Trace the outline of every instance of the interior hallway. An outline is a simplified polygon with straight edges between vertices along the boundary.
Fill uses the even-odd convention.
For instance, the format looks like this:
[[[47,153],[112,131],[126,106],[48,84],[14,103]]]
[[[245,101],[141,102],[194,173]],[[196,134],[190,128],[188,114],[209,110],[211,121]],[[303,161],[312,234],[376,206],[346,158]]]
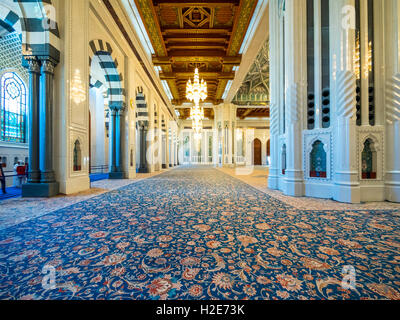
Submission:
[[[245,183],[218,169],[207,167],[181,167],[87,199],[55,211],[9,227],[0,231],[0,299],[210,299],[214,298],[227,299],[361,299],[399,299],[400,271],[400,212],[396,210],[306,210],[298,209]],[[342,272],[344,266],[353,266],[356,272],[357,290],[345,290],[341,288]],[[43,271],[48,272],[52,265],[56,268],[56,289],[42,287]],[[256,171],[249,180],[258,179]]]

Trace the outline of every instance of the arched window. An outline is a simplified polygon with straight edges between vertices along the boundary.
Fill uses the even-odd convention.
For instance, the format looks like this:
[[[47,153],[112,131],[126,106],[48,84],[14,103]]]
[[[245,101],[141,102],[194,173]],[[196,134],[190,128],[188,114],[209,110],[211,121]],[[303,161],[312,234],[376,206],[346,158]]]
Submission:
[[[362,179],[376,179],[377,177],[377,172],[376,168],[377,168],[376,162],[377,154],[374,146],[374,142],[370,139],[367,139],[364,143],[364,148],[362,152]]]
[[[0,140],[21,143],[26,143],[26,113],[27,101],[26,86],[20,77],[15,72],[7,72],[0,78],[0,94],[1,98],[0,105]]]
[[[76,171],[81,171],[81,150],[80,143],[77,139],[74,144],[73,162],[73,170]]]
[[[312,150],[310,154],[310,177],[317,178],[327,178],[327,170],[326,157],[326,153],[324,149],[324,145],[321,141],[317,140],[318,141],[315,141],[312,147]]]

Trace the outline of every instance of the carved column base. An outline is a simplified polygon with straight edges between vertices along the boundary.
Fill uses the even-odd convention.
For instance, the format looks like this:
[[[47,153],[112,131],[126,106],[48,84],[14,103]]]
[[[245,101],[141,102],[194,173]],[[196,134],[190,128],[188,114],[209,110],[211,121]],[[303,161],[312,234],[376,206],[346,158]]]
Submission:
[[[59,194],[59,184],[58,182],[54,182],[52,183],[28,183],[23,185],[22,188],[22,197],[25,198],[48,198],[53,197]]]
[[[110,172],[109,175],[109,179],[113,180],[124,179],[124,173],[122,172]]]
[[[269,172],[268,181],[268,187],[269,189],[278,190],[279,188],[279,169],[274,168],[270,168]]]
[[[284,180],[284,194],[290,196],[296,197],[300,197],[304,196],[305,192],[305,189],[303,177],[303,173],[302,171],[286,169],[286,176]]]
[[[385,191],[386,200],[392,202],[400,202],[400,172],[396,172],[392,171],[393,172],[386,172]]]
[[[150,169],[147,167],[143,167],[138,169],[138,173],[150,173]]]
[[[28,174],[28,183],[30,183],[35,184],[40,183],[41,180],[40,175],[41,177],[40,171],[30,171]]]
[[[40,182],[45,184],[48,183],[54,183],[55,181],[55,175],[54,171],[42,171],[41,174],[41,180]]]
[[[358,171],[343,171],[341,172],[336,172],[335,179],[334,189],[334,194],[333,199],[340,202],[349,203],[354,203],[356,204],[361,202],[361,192],[360,185],[358,179]]]

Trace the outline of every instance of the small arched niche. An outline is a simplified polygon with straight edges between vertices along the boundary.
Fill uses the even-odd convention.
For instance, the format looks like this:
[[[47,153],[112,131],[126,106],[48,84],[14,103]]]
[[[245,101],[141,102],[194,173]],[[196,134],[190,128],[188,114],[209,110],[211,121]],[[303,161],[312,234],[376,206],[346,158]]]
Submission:
[[[82,170],[82,164],[81,166],[82,160],[81,149],[81,145],[79,141],[80,140],[76,140],[74,144],[73,157],[73,171],[77,172]]]
[[[326,161],[327,157],[326,152],[324,149],[324,144],[319,140],[318,140],[314,142],[312,146],[312,150],[310,154],[310,177],[313,178],[327,178],[327,165]]]
[[[372,180],[377,178],[377,154],[376,149],[374,143],[372,139],[368,139],[364,142],[364,146],[361,157],[362,159],[362,179],[370,179]]]
[[[287,164],[286,153],[286,145],[285,143],[282,147],[281,160],[282,171],[282,175],[285,175],[286,173]]]

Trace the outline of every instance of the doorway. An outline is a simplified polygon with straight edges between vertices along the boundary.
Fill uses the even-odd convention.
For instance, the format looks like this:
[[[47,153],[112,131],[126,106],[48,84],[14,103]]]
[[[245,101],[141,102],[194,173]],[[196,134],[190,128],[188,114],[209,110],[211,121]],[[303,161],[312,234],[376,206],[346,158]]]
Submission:
[[[262,164],[262,144],[260,140],[256,138],[253,142],[253,164],[261,166]]]

